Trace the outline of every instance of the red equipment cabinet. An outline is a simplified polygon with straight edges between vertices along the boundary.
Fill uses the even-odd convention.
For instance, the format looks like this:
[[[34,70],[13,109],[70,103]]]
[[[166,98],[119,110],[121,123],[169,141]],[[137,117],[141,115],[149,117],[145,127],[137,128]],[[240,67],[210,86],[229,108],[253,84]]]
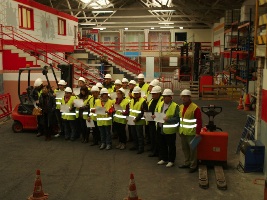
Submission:
[[[201,94],[203,89],[202,86],[205,85],[213,85],[213,76],[207,75],[201,75],[200,77],[199,86],[199,90]],[[205,88],[204,91],[212,91],[212,88]]]
[[[200,134],[202,137],[197,149],[198,159],[200,161],[212,161],[227,162],[227,158],[228,138],[228,133],[224,132],[201,132]]]

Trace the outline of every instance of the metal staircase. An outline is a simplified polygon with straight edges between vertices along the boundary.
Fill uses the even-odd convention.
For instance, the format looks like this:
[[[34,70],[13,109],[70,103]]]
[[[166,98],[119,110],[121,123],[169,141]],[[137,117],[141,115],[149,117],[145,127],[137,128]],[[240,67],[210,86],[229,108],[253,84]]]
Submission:
[[[111,64],[119,70],[132,76],[135,76],[142,72],[140,64],[123,55],[122,55],[115,51],[89,38],[84,38],[79,41],[79,46],[92,54],[105,60],[109,63]]]
[[[60,64],[73,65],[73,73],[74,75],[73,80],[77,80],[81,76],[85,78],[89,84],[94,84],[97,82],[102,82],[103,79],[100,75],[98,70],[91,67],[77,60],[70,56],[65,54],[65,52],[59,52],[55,49],[47,49],[45,43],[38,39],[22,31],[11,26],[6,26],[0,25],[0,32],[2,40],[2,44],[6,49],[10,49],[14,53],[18,53],[20,57],[24,57],[30,61],[34,61],[36,65],[48,64],[52,64],[52,66],[58,70],[61,70],[56,66]],[[61,53],[62,55],[58,54]],[[67,59],[64,58],[67,57]]]

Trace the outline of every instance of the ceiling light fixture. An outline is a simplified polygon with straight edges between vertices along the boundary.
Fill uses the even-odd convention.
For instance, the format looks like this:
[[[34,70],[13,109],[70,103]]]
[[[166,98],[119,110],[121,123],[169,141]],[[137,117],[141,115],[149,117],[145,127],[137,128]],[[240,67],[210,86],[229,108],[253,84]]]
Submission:
[[[160,22],[157,24],[167,24],[165,25],[175,24],[172,22]]]
[[[167,26],[162,26],[164,27],[159,27],[163,29],[169,29],[167,28],[171,29],[175,27]]]
[[[80,23],[80,25],[89,25],[92,26],[97,24],[89,23]]]
[[[174,12],[176,10],[152,10],[150,11],[157,12]]]
[[[100,10],[98,11],[96,10],[91,12],[94,14],[105,13],[113,13],[115,11],[107,10]]]
[[[107,28],[104,27],[94,27],[93,29],[103,30]]]
[[[128,30],[128,28],[123,28],[126,30]]]
[[[153,30],[156,28],[152,27],[150,28]]]
[[[183,27],[178,27],[181,29],[183,29]]]

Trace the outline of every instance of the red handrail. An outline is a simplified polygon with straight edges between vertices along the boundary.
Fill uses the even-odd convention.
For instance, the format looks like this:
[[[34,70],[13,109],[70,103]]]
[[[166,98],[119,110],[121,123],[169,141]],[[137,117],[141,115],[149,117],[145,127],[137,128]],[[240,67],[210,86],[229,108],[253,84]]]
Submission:
[[[0,95],[0,119],[2,118],[10,115],[12,111],[11,96],[8,92],[7,94],[4,94]]]
[[[67,64],[71,64],[77,69],[81,71],[80,73],[76,72],[74,73],[81,76],[84,74],[90,75],[91,79],[85,76],[84,78],[91,83],[95,83],[95,81],[91,78],[93,78],[97,80],[98,81],[102,81],[103,79],[93,74],[87,70],[82,67],[84,66],[88,67],[88,66],[70,56],[68,57],[70,58],[77,63],[78,63],[82,66],[79,66],[76,64],[70,62],[52,51],[48,52],[47,46],[48,45],[43,42],[28,34],[18,29],[16,29],[29,37],[29,38],[26,37],[14,31],[15,28],[11,26],[6,26],[0,25],[1,27],[0,29],[2,36],[6,36],[10,40],[3,39],[4,44],[11,44],[22,50],[27,53],[31,53],[26,50],[29,50],[34,51],[36,54],[44,56],[44,60],[35,55],[31,55],[33,56],[37,59],[42,61],[50,65],[49,61],[51,61],[57,64],[60,64],[60,61],[66,63]],[[28,39],[30,38],[35,40],[39,43],[44,44],[45,48],[41,48],[39,45],[37,49],[37,47],[33,40]],[[55,59],[48,57],[48,53],[49,54],[58,59],[59,61],[55,60]],[[3,29],[5,28],[8,32],[10,30],[11,34],[6,33]],[[58,52],[58,50],[54,49],[50,49],[56,51],[54,52]],[[53,65],[54,68],[58,69],[58,68]],[[24,43],[19,43],[22,41]],[[64,52],[61,53],[65,54]]]

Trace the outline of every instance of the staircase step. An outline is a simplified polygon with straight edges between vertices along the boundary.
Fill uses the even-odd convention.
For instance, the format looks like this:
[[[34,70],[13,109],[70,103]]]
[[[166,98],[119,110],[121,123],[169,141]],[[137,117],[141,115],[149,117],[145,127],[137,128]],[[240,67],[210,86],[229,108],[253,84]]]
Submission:
[[[11,49],[11,53],[19,53],[17,54],[25,53],[23,50],[19,49]]]
[[[18,53],[18,56],[21,57],[30,57],[30,54],[26,53]],[[11,52],[13,53],[12,50]]]
[[[36,58],[32,56],[28,55],[30,56],[25,57],[26,59],[26,61],[36,61]]]
[[[17,47],[13,45],[4,45],[4,49],[7,50],[13,50],[17,49]]]

